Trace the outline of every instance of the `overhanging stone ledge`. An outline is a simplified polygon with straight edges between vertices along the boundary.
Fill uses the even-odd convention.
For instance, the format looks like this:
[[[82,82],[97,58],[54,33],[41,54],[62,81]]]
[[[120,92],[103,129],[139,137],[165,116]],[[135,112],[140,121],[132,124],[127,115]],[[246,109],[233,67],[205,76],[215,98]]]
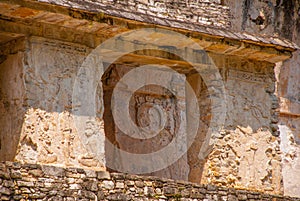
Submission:
[[[157,21],[148,22],[146,23],[118,17],[112,15],[106,14],[100,10],[91,12],[83,9],[71,8],[39,2],[31,0],[16,0],[10,1],[4,0],[0,0],[1,4],[4,9],[0,9],[0,30],[8,32],[39,36],[87,45],[88,47],[95,48],[104,40],[126,31],[139,28],[162,28],[176,31],[190,37],[200,44],[206,51],[219,54],[238,56],[249,59],[274,63],[285,60],[291,57],[291,52],[297,50],[298,46],[286,40],[263,36],[255,36],[245,33],[234,33],[230,31],[201,26],[196,24],[188,24],[180,22],[168,23],[169,27],[163,26]],[[173,21],[168,19],[163,19],[167,21]]]

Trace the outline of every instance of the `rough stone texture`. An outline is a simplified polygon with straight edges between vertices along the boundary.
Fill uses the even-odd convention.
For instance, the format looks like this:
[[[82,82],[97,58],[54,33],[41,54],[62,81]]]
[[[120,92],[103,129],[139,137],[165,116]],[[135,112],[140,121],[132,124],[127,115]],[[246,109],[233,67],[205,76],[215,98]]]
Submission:
[[[281,67],[278,82],[278,94],[280,97],[280,120],[279,125],[284,129],[280,129],[282,141],[282,150],[284,154],[283,159],[283,179],[285,190],[285,194],[288,195],[300,197],[300,190],[299,188],[300,182],[299,174],[300,160],[300,88],[299,79],[300,81],[300,51],[298,51],[293,54],[293,59],[288,62],[284,62]],[[300,31],[299,26],[300,17],[299,16],[300,3],[298,0],[292,7],[294,6],[294,13],[299,13],[291,18],[295,20],[295,24],[287,24],[290,26],[282,26],[280,32],[282,35],[291,39],[300,45],[300,39],[299,35]],[[281,11],[281,15],[285,14],[288,15],[286,11],[289,7],[288,5],[284,5],[285,8]],[[291,17],[285,16],[285,20],[281,24],[287,23]],[[293,149],[293,155],[286,154],[286,153]],[[288,34],[289,36],[285,36],[284,34]]]
[[[279,144],[278,140],[267,131],[258,130],[256,133],[252,131],[251,127],[240,127],[235,130],[222,133],[217,141],[213,151],[209,156],[203,176],[203,183],[209,183],[222,186],[243,187],[250,189],[261,189],[267,192],[282,192],[281,183],[282,178],[281,175],[281,161]]]
[[[227,93],[227,113],[225,125],[225,129],[216,137],[215,144],[212,152],[208,157],[202,177],[202,183],[212,183],[218,185],[246,187],[250,189],[262,189],[267,192],[282,192],[281,160],[279,143],[278,134],[275,124],[278,117],[276,113],[272,108],[277,108],[278,102],[277,98],[273,95],[275,87],[274,84],[275,79],[272,65],[267,64],[243,61],[236,58],[228,57],[224,63],[224,71],[227,72],[225,85]],[[219,56],[214,63],[221,65],[222,58]]]
[[[155,152],[167,146],[175,137],[180,132],[186,132],[186,127],[185,123],[186,119],[185,93],[185,81],[182,77],[173,75],[172,73],[165,70],[157,70],[155,75],[152,74],[149,80],[163,73],[163,81],[156,81],[159,83],[168,83],[168,89],[160,86],[149,85],[139,89],[133,94],[129,104],[130,117],[137,126],[143,128],[139,132],[145,132],[140,134],[140,136],[155,132],[160,128],[161,128],[160,132],[152,138],[142,140],[126,135],[113,121],[111,109],[106,109],[103,116],[105,128],[105,133],[112,143],[117,145],[122,150],[135,154],[143,154]],[[107,70],[103,76],[104,104],[104,108],[111,108],[112,94],[116,84],[121,83],[124,75],[135,68],[124,65],[116,65]],[[151,173],[149,174],[152,175],[180,180],[188,180],[189,168],[187,162],[187,156],[185,153],[178,161],[162,170]],[[114,162],[117,158],[114,153],[106,152],[106,159],[107,163]],[[121,88],[123,93],[131,96],[132,92],[125,87]],[[170,91],[175,85],[177,89],[176,96]],[[182,143],[177,142],[178,146],[177,149],[181,149]],[[155,164],[159,162],[154,159],[152,159],[151,163]],[[120,106],[124,100],[120,100]],[[121,160],[120,165],[123,165]],[[163,158],[166,156],[160,156]]]
[[[257,200],[262,201],[299,201],[300,199],[296,198],[278,195],[270,195],[256,191],[249,191],[241,189],[227,188],[210,185],[199,185],[192,183],[180,181],[176,182],[172,180],[162,179],[156,177],[144,176],[139,176],[117,173],[111,173],[100,171],[88,171],[76,168],[62,168],[53,166],[30,164],[22,164],[14,162],[2,162],[0,165],[0,196],[1,200],[91,200],[157,200],[172,200],[191,201],[200,200],[204,201],[249,200],[253,201]],[[96,176],[105,174],[110,175],[109,179]]]
[[[17,153],[15,157],[16,160],[28,163],[37,163],[48,164],[50,163],[61,164],[65,166],[79,166],[104,169],[104,160],[96,160],[84,147],[77,133],[77,129],[74,124],[73,114],[71,114],[72,106],[72,92],[76,76],[79,68],[83,60],[89,51],[87,47],[34,37],[29,40],[28,50],[26,53],[26,64],[24,68],[25,93],[24,104],[27,108],[25,114],[20,116],[23,120],[22,130],[15,133],[21,133]],[[104,145],[104,139],[102,139],[102,148]]]
[[[264,35],[259,35],[247,32],[238,32],[235,30],[217,28],[213,26],[208,26],[203,24],[187,22],[181,22],[172,18],[166,18],[159,20],[158,16],[146,15],[139,17],[144,14],[137,12],[127,12],[123,10],[127,8],[124,4],[121,10],[116,8],[112,5],[108,8],[103,4],[97,6],[95,1],[91,6],[90,2],[85,5],[86,1],[64,3],[55,1],[54,4],[62,5],[65,7],[59,7],[48,4],[43,4],[36,1],[13,0],[9,1],[5,0],[0,1],[7,3],[16,3],[12,5],[3,4],[3,24],[2,29],[11,32],[22,32],[27,34],[42,35],[53,38],[61,37],[69,41],[79,43],[84,43],[91,47],[96,47],[104,38],[108,38],[121,31],[120,27],[128,29],[163,26],[166,28],[174,28],[180,32],[188,29],[187,35],[202,34],[198,39],[205,37],[217,37],[219,42],[220,36],[225,45],[237,45],[236,43],[232,43],[231,39],[244,43],[251,43],[250,47],[258,43],[268,44],[280,50],[284,47],[290,50],[300,48],[295,44],[276,36]],[[7,19],[14,21],[23,21],[21,28],[17,27],[7,27]],[[93,39],[92,32],[97,32],[97,36],[101,36],[101,38],[91,43],[91,39]],[[59,32],[52,30],[54,24],[60,25]],[[229,49],[225,51],[223,46],[220,50],[226,53],[236,50],[234,49]],[[32,26],[30,29],[24,29],[28,23],[29,18]],[[87,20],[105,23],[105,25],[96,23],[89,24]],[[71,28],[76,29],[76,34],[66,31]],[[213,40],[209,39],[203,45],[205,48]],[[250,46],[239,45],[237,48],[241,50]],[[81,38],[78,33],[85,32],[87,33]],[[40,23],[46,23],[46,26],[40,26]],[[110,30],[108,25],[115,25]],[[72,6],[78,3],[79,6]],[[70,36],[64,34],[68,32]],[[24,16],[27,20],[22,19]],[[97,7],[96,11],[93,7]],[[255,53],[260,49],[256,49]],[[281,51],[279,54],[285,53]],[[222,13],[217,14],[222,16]],[[282,62],[282,59],[277,60]],[[84,21],[77,20],[84,19]],[[37,23],[31,23],[38,21]],[[289,55],[286,59],[290,57]]]
[[[20,136],[16,160],[28,163],[49,163],[67,166],[75,166],[103,169],[105,164],[103,122],[101,118],[104,107],[99,99],[100,106],[99,111],[100,119],[85,121],[83,126],[89,128],[85,135],[88,147],[95,147],[103,155],[97,161],[91,151],[84,148],[79,139],[77,131],[73,124],[74,117],[70,112],[72,107],[71,98],[74,79],[84,57],[91,50],[87,47],[95,47],[103,40],[126,30],[146,26],[140,23],[125,20],[121,20],[100,14],[95,18],[99,23],[81,19],[83,14],[89,16],[86,12],[78,12],[54,6],[50,9],[61,9],[74,17],[78,13],[80,19],[75,19],[65,15],[20,6],[12,4],[1,4],[1,30],[8,32],[14,32],[37,36],[25,40],[27,44],[25,55],[21,51],[19,60],[24,58],[24,88],[25,97],[23,106],[26,110],[26,114],[17,113],[24,121],[17,125],[22,128],[21,132],[14,131],[13,135]],[[245,188],[261,189],[268,192],[282,193],[279,139],[273,136],[278,136],[278,101],[274,95],[275,83],[273,68],[275,63],[287,59],[291,51],[297,47],[287,41],[275,38],[261,37],[255,37],[250,34],[243,34],[195,25],[189,27],[186,23],[172,24],[166,24],[169,19],[154,24],[165,25],[203,32],[201,36],[196,34],[192,36],[208,51],[222,74],[229,97],[227,102],[228,112],[224,131],[215,137],[216,147],[209,156],[206,164],[199,160],[198,153],[205,136],[199,136],[199,141],[189,151],[187,157],[183,158],[184,166],[179,162],[186,178],[187,172],[190,181],[207,183],[229,186],[241,186]],[[66,172],[47,169],[50,173],[62,178],[66,175],[69,185],[65,186],[59,182],[52,184],[53,180],[43,180],[44,186],[36,182],[36,178],[16,182],[21,192],[33,198],[45,197],[45,193],[36,193],[30,188],[35,185],[49,188],[55,185],[69,189],[76,196],[83,196],[88,199],[94,199],[94,192],[99,188],[98,184],[88,184],[92,192],[81,191],[86,188],[80,184],[83,171],[79,169]],[[111,181],[110,176],[104,173],[97,173],[97,178],[106,178],[99,186],[107,191],[96,194],[100,200],[105,196],[109,199],[127,199],[123,193],[109,195],[110,191],[116,188],[120,192],[128,186],[130,192],[134,192],[135,196],[142,194],[151,194],[151,189],[144,188],[148,183],[130,181],[124,183]],[[175,199],[179,190],[175,187],[157,183],[157,193],[162,200],[171,197]],[[229,200],[260,199],[258,194],[241,194],[237,195],[221,190],[220,195]],[[1,87],[6,86],[6,78],[13,77],[8,69],[11,54],[7,58],[1,59],[5,73],[1,78]],[[212,199],[219,200],[219,194],[207,195],[193,190],[185,193],[186,197]],[[183,177],[176,175],[177,171],[174,166],[158,175],[177,179]],[[152,100],[156,98],[164,103],[168,103],[168,94],[163,97],[151,93],[146,96],[144,92],[136,95],[148,97]],[[10,184],[3,184],[1,200],[9,199],[4,195],[12,193],[12,189],[6,187]],[[210,105],[203,98],[208,96],[203,87],[198,98],[203,101],[202,109]],[[211,117],[209,109],[203,109],[207,114],[200,117],[206,125]],[[33,169],[28,174],[41,177],[43,172]],[[53,189],[52,194],[57,196],[53,200],[62,199],[63,195]],[[169,128],[163,129],[171,135],[174,133],[168,131],[177,126],[169,122]],[[167,58],[166,63],[173,61],[163,53],[156,57]],[[14,171],[11,177],[19,178],[22,172]],[[212,186],[207,186],[207,190],[214,192],[219,188]],[[1,133],[1,139],[7,141],[9,134]],[[5,108],[4,114],[12,115],[11,108]],[[5,87],[4,97],[10,93],[10,88]],[[146,60],[147,52],[143,53],[139,60]],[[151,151],[155,148],[160,148],[155,140],[155,147],[147,146]],[[291,191],[297,191],[295,183],[291,183]],[[256,18],[255,22],[263,29],[259,21],[263,16]],[[102,97],[102,91],[98,90],[97,97]],[[121,147],[125,149],[129,148],[125,142]],[[132,110],[136,113],[141,109],[137,107]],[[94,178],[95,174],[90,172],[88,176]],[[139,152],[143,147],[134,146]],[[206,6],[215,6],[207,1]],[[185,34],[190,36],[191,32],[186,30]],[[203,36],[206,34],[215,35],[214,37]],[[9,148],[0,151],[5,154]],[[286,169],[284,174],[288,175],[289,169]],[[10,177],[5,172],[3,178]],[[137,101],[133,100],[132,105],[136,105]],[[23,95],[17,94],[17,100]],[[142,117],[148,111],[140,113]],[[120,17],[120,12],[113,15]],[[205,133],[205,128],[198,133]],[[119,136],[118,143],[123,143]],[[116,2],[117,6],[124,2]],[[21,105],[17,101],[17,109]],[[13,67],[20,68],[15,63]],[[134,44],[134,40],[127,44]],[[8,125],[4,119],[4,126]],[[113,130],[112,135],[118,133]],[[7,102],[5,97],[3,105]],[[293,90],[298,87],[292,86]],[[104,4],[101,9],[106,8]],[[175,173],[174,177],[170,172]]]
[[[206,25],[223,28],[227,28],[231,25],[229,20],[230,16],[228,7],[223,5],[220,0],[205,0],[187,1],[155,0],[157,1],[149,0],[144,0],[114,1],[109,0],[87,1],[64,1],[40,0],[40,2],[44,2],[56,4],[65,6],[67,5],[73,8],[86,9],[92,11],[101,11],[114,15],[121,15],[122,17],[141,21],[145,21],[143,18],[151,16],[156,18],[156,21],[167,19],[177,20],[183,22],[188,22]]]
[[[275,174],[281,171],[278,161],[280,161],[277,150],[278,140],[271,135],[272,118],[272,90],[274,82],[273,64],[252,62],[233,57],[226,58],[218,55],[212,55],[216,65],[226,73],[226,81],[225,86],[228,92],[227,103],[228,110],[225,135],[220,137],[216,141],[216,151],[211,154],[206,164],[196,165],[199,151],[195,146],[189,151],[190,155],[180,159],[180,161],[164,170],[152,174],[158,176],[176,179],[182,179],[200,182],[202,177],[202,182],[228,186],[242,186],[247,188],[262,189],[272,192],[280,192],[280,186],[281,174]],[[76,74],[84,57],[90,50],[83,46],[59,41],[35,37],[30,37],[29,46],[26,56],[27,61],[25,67],[26,104],[28,108],[24,117],[24,121],[16,157],[15,159],[27,163],[58,164],[66,166],[78,166],[88,168],[104,168],[105,164],[104,147],[104,138],[102,134],[102,159],[98,162],[91,153],[86,150],[79,138],[71,112],[72,91]],[[133,145],[134,141],[123,138],[118,128],[109,128],[111,113],[106,120],[104,112],[104,122],[106,126],[106,136],[113,135],[119,147],[124,150],[137,153],[152,152],[161,148],[161,143],[168,143],[162,138],[157,138],[158,141],[147,142],[141,146],[140,144]],[[109,103],[111,99],[109,90],[130,68],[123,65],[115,69],[123,69],[115,72],[107,72],[108,76],[104,81],[104,88],[109,91],[104,93],[105,108],[110,108]],[[163,90],[149,87],[146,91],[141,90],[135,97],[149,96],[146,100],[157,97],[163,102],[168,102],[169,94],[157,94]],[[175,105],[170,105],[169,120],[179,121],[175,114],[181,111],[174,109]],[[225,159],[227,155],[235,152],[227,152],[228,145],[240,150],[236,156]],[[132,100],[132,111],[145,115],[139,111],[136,100]],[[205,92],[201,90],[199,100],[204,104],[202,110],[209,105],[204,103]],[[176,129],[176,123],[168,122],[166,132]],[[229,166],[224,164],[232,163],[232,161],[237,162],[236,167]],[[254,174],[258,167],[265,170],[258,174]],[[100,129],[91,127],[92,134]],[[235,130],[239,125],[244,132]],[[259,160],[255,157],[255,153],[259,153]],[[108,152],[106,158],[113,155]],[[223,175],[219,180],[216,175]],[[257,139],[266,138],[262,142]],[[246,174],[247,167],[250,175]],[[143,121],[141,116],[138,121]],[[258,104],[264,101],[264,105]],[[209,115],[202,118],[210,118]],[[86,132],[86,136],[92,135]],[[242,140],[245,144],[239,144]],[[215,157],[216,153],[220,154]],[[271,158],[272,162],[268,163]]]
[[[288,116],[281,116],[281,125],[279,125],[281,136],[281,142],[282,160],[283,168],[282,172],[284,185],[284,191],[286,195],[290,195],[294,196],[299,197],[300,165],[300,157],[299,155],[300,151],[300,147],[299,139],[297,135],[300,131],[300,118],[291,118]]]
[[[0,114],[1,112],[0,121],[0,150],[1,148],[0,157],[1,160],[12,160],[15,156],[20,135],[22,125],[23,117],[25,111],[23,107],[24,101],[24,82],[23,78],[24,74],[23,72],[24,44],[24,40],[20,39],[20,36],[16,37],[3,34],[1,34],[0,69]]]
[[[277,64],[276,76],[278,81],[277,86],[277,94],[280,99],[280,120],[279,118],[280,136],[282,141],[281,146],[283,154],[282,158],[283,170],[283,177],[284,191],[286,195],[300,196],[300,179],[296,178],[299,174],[300,158],[299,160],[300,149],[298,141],[299,137],[299,130],[300,124],[299,120],[300,112],[300,100],[299,102],[300,87],[299,83],[300,77],[300,51],[298,50],[289,61]],[[299,14],[300,4],[299,0],[291,1],[277,1],[273,0],[269,1],[261,1],[257,0],[253,1],[249,0],[241,1],[229,0],[224,3],[229,6],[233,17],[231,21],[232,30],[239,31],[244,30],[251,33],[277,35],[292,41],[299,45],[300,43],[300,16]]]

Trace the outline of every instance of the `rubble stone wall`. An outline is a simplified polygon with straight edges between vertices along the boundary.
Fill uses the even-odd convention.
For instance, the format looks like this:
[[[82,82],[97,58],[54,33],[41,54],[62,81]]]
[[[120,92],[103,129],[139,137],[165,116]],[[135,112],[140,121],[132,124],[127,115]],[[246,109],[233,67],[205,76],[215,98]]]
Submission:
[[[280,195],[270,195],[258,192],[239,189],[218,187],[211,185],[199,185],[182,181],[175,182],[171,180],[147,176],[139,176],[117,173],[113,173],[75,168],[63,168],[55,166],[40,165],[34,164],[23,164],[14,162],[2,162],[0,165],[0,200],[38,200],[61,201],[66,200],[71,201],[80,200],[84,201],[93,200],[174,200],[190,201],[201,200],[206,201],[210,200],[221,201],[255,200],[264,201],[299,201],[300,198],[285,197]]]

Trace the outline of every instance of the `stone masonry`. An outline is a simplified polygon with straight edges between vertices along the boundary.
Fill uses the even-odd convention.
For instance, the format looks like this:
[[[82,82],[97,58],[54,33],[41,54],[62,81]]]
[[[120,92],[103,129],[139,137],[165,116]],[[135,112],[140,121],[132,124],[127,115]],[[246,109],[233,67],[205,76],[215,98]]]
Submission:
[[[299,50],[294,53],[292,58],[289,61],[276,63],[276,70],[275,68],[277,82],[276,93],[279,98],[280,109],[278,110],[279,116],[279,120],[278,124],[279,128],[281,141],[280,146],[282,161],[283,184],[285,194],[295,196],[300,196],[300,156],[300,145],[299,141],[300,127],[300,87],[299,83],[300,77],[300,52]],[[249,0],[241,1],[229,0],[224,3],[229,6],[232,15],[234,16],[231,21],[231,30],[240,31],[244,30],[250,33],[273,35],[277,35],[283,38],[290,40],[299,45],[300,43],[300,0],[290,1],[278,1],[274,0],[266,1],[255,0],[253,1]]]
[[[297,186],[299,129],[297,97],[292,92],[298,87],[286,78],[295,71],[285,71],[279,74],[287,63],[282,63],[293,55],[297,58],[298,45],[276,36],[256,35],[255,31],[267,32],[271,30],[272,3],[260,2],[228,5],[230,1],[205,0],[193,1],[152,1],[143,0],[113,1],[101,0],[97,1],[1,0],[0,7],[0,160],[17,162],[1,162],[0,195],[3,200],[200,200],[300,200],[280,195],[285,194],[297,196],[299,192]],[[202,47],[203,51],[180,47],[180,41],[173,37],[150,34],[145,31],[133,38],[122,37],[118,48],[124,50],[129,47],[142,47],[146,50],[128,53],[106,69],[100,69],[99,82],[95,94],[96,118],[87,113],[79,114],[73,112],[82,106],[73,100],[73,89],[83,63],[88,55],[101,43],[121,33],[141,28],[161,28],[178,32],[190,38]],[[176,97],[162,87],[147,86],[136,91],[129,103],[131,119],[139,126],[154,130],[162,124],[159,111],[163,111],[166,117],[162,131],[154,138],[145,142],[127,137],[115,124],[111,111],[111,97],[115,86],[131,70],[152,63],[168,66],[186,78],[184,80],[166,76],[169,85],[180,88],[180,96]],[[186,133],[184,123],[188,117],[185,105],[188,97],[185,87],[185,80],[191,85],[199,103],[200,114],[198,118],[201,126],[191,147],[179,160],[164,169],[142,176],[136,176],[119,173],[108,173],[110,161],[122,163],[106,145],[107,138],[120,149],[136,154],[154,152],[168,145],[177,133]],[[227,109],[224,125],[220,131],[212,136],[214,147],[207,147],[204,158],[198,156],[205,141],[212,117],[212,100],[216,94],[211,92],[202,77],[197,76],[189,64],[177,56],[168,52],[168,48],[186,55],[203,52],[210,57],[209,63],[215,66],[220,74],[227,95],[223,102]],[[196,64],[203,68],[207,58],[198,55]],[[234,6],[245,12],[241,21],[232,18],[239,13]],[[212,75],[213,87],[218,90],[219,81]],[[292,60],[289,68],[297,68],[297,61]],[[82,125],[74,125],[75,118],[80,118]],[[96,60],[88,60],[93,67],[98,64]],[[146,37],[151,44],[141,44]],[[157,68],[157,76],[165,70]],[[263,6],[260,11],[255,10],[256,6]],[[292,78],[297,81],[297,72]],[[166,178],[185,181],[175,181],[161,178]],[[244,30],[255,33],[238,32]],[[166,52],[159,50],[163,46]],[[285,82],[278,81],[281,77]]]
[[[34,164],[24,164],[13,162],[0,163],[0,200],[19,200],[23,201],[27,200],[38,201],[46,200],[51,201],[74,201],[78,200],[82,201],[109,200],[147,200],[152,201],[157,200],[162,201],[166,200],[197,201],[240,201],[244,200],[259,201],[299,201],[300,198],[296,198],[265,194],[257,191],[248,191],[241,189],[218,187],[211,185],[203,185],[182,181],[176,181],[150,176],[139,176],[117,173],[113,173],[75,168],[63,168],[55,166],[40,165]]]
[[[143,21],[150,16],[155,17],[155,21],[162,21],[165,19],[172,19],[181,22],[189,22],[197,24],[208,25],[213,27],[226,28],[230,27],[230,14],[228,6],[223,5],[220,0],[212,0],[214,1],[204,0],[181,1],[163,0],[142,0],[116,1],[112,0],[90,1],[64,1],[40,0],[40,2],[44,2],[56,4],[65,6],[70,4],[72,8],[82,9],[83,8],[93,11],[102,11],[105,13],[115,15],[120,15],[125,18]]]

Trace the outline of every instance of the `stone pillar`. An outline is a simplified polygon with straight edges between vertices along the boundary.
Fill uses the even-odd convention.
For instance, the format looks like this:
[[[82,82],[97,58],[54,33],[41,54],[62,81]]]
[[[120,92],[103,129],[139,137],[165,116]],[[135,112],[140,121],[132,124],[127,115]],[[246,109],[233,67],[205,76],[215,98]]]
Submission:
[[[16,154],[22,128],[24,115],[25,111],[24,104],[25,106],[25,98],[24,67],[25,47],[24,38],[16,34],[0,33],[0,38],[3,40],[1,44],[0,57],[0,122],[0,160],[3,161],[9,160],[8,161],[14,160]]]

